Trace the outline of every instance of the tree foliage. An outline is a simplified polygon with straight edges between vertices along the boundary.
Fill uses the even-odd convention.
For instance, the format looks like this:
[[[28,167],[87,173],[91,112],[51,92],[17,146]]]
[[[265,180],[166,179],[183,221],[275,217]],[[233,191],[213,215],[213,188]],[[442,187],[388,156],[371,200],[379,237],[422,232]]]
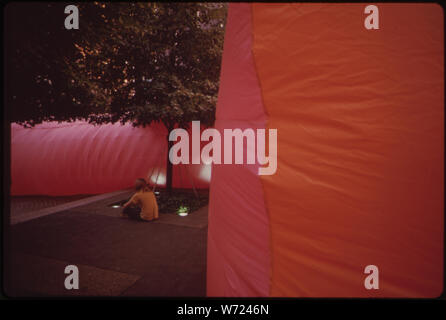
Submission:
[[[82,91],[70,86],[68,79],[64,71],[66,70],[65,59],[73,59],[75,54],[73,43],[76,33],[66,31],[63,24],[65,3],[52,4],[32,3],[11,3],[6,6],[4,15],[5,19],[5,94],[6,106],[5,111],[11,121],[32,126],[45,120],[66,120],[75,119],[77,115],[81,118],[88,113],[87,106],[79,105],[74,102],[75,97],[82,95]]]
[[[118,122],[132,122],[135,126],[148,125],[153,121],[161,121],[168,129],[177,124],[185,128],[193,119],[210,125],[214,119],[224,33],[226,9],[224,4],[202,3],[83,3],[78,5],[80,14],[80,30],[65,30],[63,26],[63,4],[33,5],[34,17],[27,19],[25,25],[16,24],[12,30],[21,35],[22,41],[13,41],[9,52],[11,82],[8,99],[13,111],[11,120],[32,125],[45,120],[62,120],[86,119],[93,123]],[[22,18],[25,11],[15,8]],[[33,24],[36,20],[40,21],[39,27]]]
[[[64,7],[70,3],[15,3],[8,5],[5,12],[6,22],[6,99],[10,120],[30,127],[43,121],[69,121],[83,119],[95,124],[122,122],[130,122],[135,126],[145,126],[155,122],[162,122],[169,131],[176,125],[184,128],[189,126],[192,120],[199,120],[206,125],[211,125],[214,121],[226,16],[226,5],[219,3],[77,3],[80,12],[79,30],[65,30],[64,25]],[[167,160],[167,190],[172,190],[172,164]]]

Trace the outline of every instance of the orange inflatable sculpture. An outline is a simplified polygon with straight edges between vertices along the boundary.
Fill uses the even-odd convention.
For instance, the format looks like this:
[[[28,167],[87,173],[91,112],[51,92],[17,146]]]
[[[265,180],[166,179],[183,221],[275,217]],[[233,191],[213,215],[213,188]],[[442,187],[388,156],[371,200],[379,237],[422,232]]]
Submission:
[[[257,165],[213,165],[209,216],[207,296],[338,297],[438,297],[443,290],[444,192],[444,44],[442,7],[434,4],[379,4],[379,29],[367,29],[364,25],[366,4],[229,4],[217,114],[216,128],[275,128],[278,134],[277,172],[273,175],[257,176]]]

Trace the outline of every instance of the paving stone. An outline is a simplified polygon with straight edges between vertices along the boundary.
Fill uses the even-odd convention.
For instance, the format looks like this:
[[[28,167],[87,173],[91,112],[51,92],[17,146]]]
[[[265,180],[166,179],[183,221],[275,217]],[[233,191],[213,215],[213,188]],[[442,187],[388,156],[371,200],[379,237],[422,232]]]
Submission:
[[[139,277],[134,283],[123,291],[122,295],[145,296],[205,296],[206,278],[207,207],[194,216],[195,212],[186,217],[163,214],[158,222],[142,222],[116,217],[115,213],[111,215],[96,212],[88,214],[87,207],[105,210],[104,205],[115,199],[108,199],[79,208],[42,217],[11,226],[10,252],[32,255],[47,259],[39,264],[43,270],[45,264],[55,260],[86,267]],[[114,287],[111,276],[98,283],[104,283],[102,291],[97,288],[94,279],[88,280],[86,285],[89,290],[98,294],[114,295],[118,290]],[[22,294],[43,293],[39,287],[45,278],[25,287],[19,280],[17,290],[24,290]],[[55,287],[55,283],[49,281],[48,288],[44,290],[50,294],[58,294],[60,289]],[[110,280],[110,288],[105,284]],[[96,272],[91,271],[93,279]],[[118,285],[120,290],[125,285]],[[86,291],[79,292],[82,296]]]
[[[51,207],[70,202],[82,199],[91,196],[89,195],[76,195],[72,196],[55,197],[45,196],[14,196],[10,197],[10,206],[11,214],[15,215],[27,212],[38,210],[45,208]]]
[[[66,266],[73,264],[72,261],[64,261],[32,255],[19,253],[14,253],[11,258],[12,270],[9,276],[9,288],[6,288],[6,292],[9,296],[16,297],[23,297],[50,296],[54,297],[63,296],[117,296],[136,283],[140,278],[140,276],[107,270],[80,264],[76,264],[79,271],[79,289],[67,290],[64,285],[65,279],[68,276],[64,272]]]

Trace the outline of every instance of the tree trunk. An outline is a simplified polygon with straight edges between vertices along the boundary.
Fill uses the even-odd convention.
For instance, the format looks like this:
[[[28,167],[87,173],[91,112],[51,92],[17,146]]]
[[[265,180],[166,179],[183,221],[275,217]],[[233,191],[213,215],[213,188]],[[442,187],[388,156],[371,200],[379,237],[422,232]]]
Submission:
[[[169,151],[173,145],[173,141],[169,141],[169,134],[172,129],[170,128],[168,128],[167,139],[167,144],[168,150],[167,148],[166,171],[166,190],[168,194],[171,194],[172,190],[172,180],[173,166],[169,159]]]

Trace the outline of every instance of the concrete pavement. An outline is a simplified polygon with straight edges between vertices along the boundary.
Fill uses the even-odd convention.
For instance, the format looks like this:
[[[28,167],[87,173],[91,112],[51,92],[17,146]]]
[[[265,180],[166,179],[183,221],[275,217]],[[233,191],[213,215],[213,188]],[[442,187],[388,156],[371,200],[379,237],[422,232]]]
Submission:
[[[140,222],[117,217],[120,211],[108,205],[128,198],[132,192],[127,191],[78,206],[71,207],[59,212],[41,216],[28,221],[15,224],[10,227],[10,238],[7,242],[8,249],[5,255],[6,276],[5,281],[7,294],[14,297],[39,296],[132,296],[145,297],[150,296],[173,297],[192,296],[196,297],[205,296],[206,278],[207,207],[202,208],[184,217],[173,214],[160,214],[160,219],[153,222]],[[79,290],[67,290],[64,286],[65,277],[64,270],[67,265],[76,265],[79,270]]]

